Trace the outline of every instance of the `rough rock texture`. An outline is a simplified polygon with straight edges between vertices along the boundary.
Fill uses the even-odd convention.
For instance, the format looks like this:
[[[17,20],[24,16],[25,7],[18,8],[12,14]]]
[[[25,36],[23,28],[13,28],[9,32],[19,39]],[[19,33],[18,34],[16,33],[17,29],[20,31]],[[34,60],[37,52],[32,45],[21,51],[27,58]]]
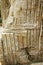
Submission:
[[[40,52],[39,47],[39,39],[40,33],[41,19],[40,1],[38,0],[8,0],[8,2],[4,0],[2,2],[2,10],[3,24],[4,30],[2,34],[2,40],[3,48],[2,46],[3,50],[3,54],[4,60],[5,61],[7,65],[9,64],[10,65],[18,63],[22,64],[29,63],[31,62],[29,61],[37,61],[35,60],[40,59],[39,55],[40,56],[39,50]]]
[[[2,2],[4,6],[2,7],[3,9],[2,10],[3,12],[2,13],[4,14],[2,16],[3,16],[4,20],[3,20],[3,23],[5,23],[5,25],[3,24],[4,26],[8,28],[11,27],[12,28],[14,25],[18,25],[18,24],[24,24],[24,23],[27,23],[27,24],[30,23],[31,24],[34,23],[35,25],[39,25],[38,22],[36,22],[36,16],[38,17],[39,16],[39,6],[37,4],[39,4],[39,3],[37,3],[37,0],[36,1],[34,0],[31,1],[31,0],[14,0],[14,1],[13,0],[10,2],[10,7],[9,7],[9,4],[8,4],[9,2],[7,4],[7,1],[4,0],[3,2]],[[9,11],[9,14],[7,14],[7,11]],[[6,18],[4,18],[5,16]],[[38,1],[39,2],[39,0]],[[4,2],[4,3],[3,2]],[[5,5],[4,4],[5,4]],[[38,8],[37,7],[38,7]],[[8,15],[8,16],[7,15]],[[6,22],[6,23],[5,22]]]

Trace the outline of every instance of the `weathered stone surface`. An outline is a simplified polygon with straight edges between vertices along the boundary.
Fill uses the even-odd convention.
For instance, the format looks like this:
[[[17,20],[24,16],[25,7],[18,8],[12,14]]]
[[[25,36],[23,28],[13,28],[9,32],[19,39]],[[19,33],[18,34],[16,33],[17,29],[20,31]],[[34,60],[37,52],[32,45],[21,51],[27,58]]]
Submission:
[[[40,14],[41,16],[40,9],[40,5],[39,0],[38,1],[36,0],[8,0],[9,5],[8,3],[8,5],[6,4],[7,2],[8,1],[3,0],[2,2],[3,3],[2,8],[3,15],[2,13],[3,18],[3,22],[4,30],[2,34],[3,49],[4,53],[3,51],[4,55],[5,56],[3,56],[5,61],[7,64],[8,65],[9,64],[10,65],[18,63],[22,64],[27,63],[31,61],[37,61],[37,57],[40,62],[40,59],[42,59],[40,50],[39,49],[39,40],[40,32],[40,28],[41,22],[40,24],[41,19]],[[3,4],[5,3],[6,5]],[[39,53],[40,51],[40,55]]]
[[[31,1],[31,0],[26,0],[26,1],[25,0],[15,0],[13,1],[11,0],[10,4],[11,6],[9,7],[9,5],[6,6],[4,5],[4,3],[3,4],[4,5],[3,7],[5,6],[5,8],[3,10],[5,10],[5,13],[7,13],[8,10],[9,10],[9,14],[8,14],[8,17],[7,14],[4,15],[4,16],[2,15],[3,17],[5,16],[6,17],[6,19],[4,18],[3,23],[5,23],[5,25],[3,24],[5,26],[5,28],[10,28],[10,27],[13,27],[14,28],[14,26],[12,26],[17,24],[18,25],[19,24],[20,25],[20,24],[25,24],[26,23],[28,24],[28,22],[32,24],[33,23],[33,24],[35,23],[36,24],[38,25],[39,24],[39,22],[37,23],[37,22],[35,22],[35,19],[37,15],[39,16],[38,13],[40,12],[38,10],[36,7],[34,8],[34,5],[37,4],[35,3],[35,0],[34,1]],[[8,3],[6,1],[3,2]],[[9,9],[7,7],[9,7]],[[7,9],[5,10],[5,8]],[[36,8],[36,11],[35,11]],[[36,12],[36,15],[35,15]],[[28,6],[29,6],[29,7]],[[7,10],[7,11],[6,10]],[[4,13],[4,12],[3,12]],[[38,12],[38,13],[37,12]],[[7,16],[7,17],[6,16]]]

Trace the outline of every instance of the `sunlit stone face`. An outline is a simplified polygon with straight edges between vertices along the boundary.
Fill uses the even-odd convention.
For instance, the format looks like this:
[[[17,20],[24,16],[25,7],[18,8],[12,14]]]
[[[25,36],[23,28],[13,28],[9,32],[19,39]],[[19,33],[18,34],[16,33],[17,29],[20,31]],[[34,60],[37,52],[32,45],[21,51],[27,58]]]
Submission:
[[[1,65],[2,65],[1,61],[0,64]]]
[[[15,0],[9,0],[10,3],[13,4]]]

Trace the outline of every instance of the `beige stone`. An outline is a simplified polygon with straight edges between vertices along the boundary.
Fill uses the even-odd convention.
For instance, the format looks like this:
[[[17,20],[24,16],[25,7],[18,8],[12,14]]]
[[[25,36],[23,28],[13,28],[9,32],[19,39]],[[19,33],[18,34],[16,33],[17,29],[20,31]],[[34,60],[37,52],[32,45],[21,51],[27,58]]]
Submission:
[[[40,30],[41,28],[40,27],[41,23],[40,25],[41,21],[41,15],[40,10],[41,12],[40,7],[40,1],[38,0],[9,0],[8,3],[9,3],[7,6],[7,1],[3,0],[2,3],[2,14],[3,22],[4,30],[2,34],[2,38],[3,44],[4,50],[3,48],[4,52],[3,51],[4,55],[4,59],[6,59],[6,61],[8,64],[12,63],[10,64],[14,64],[18,62],[19,63],[23,64],[24,63],[28,63],[28,61],[31,62],[28,60],[32,60],[33,62],[34,58],[36,60],[35,58],[38,58],[36,57],[41,49],[41,47],[39,44],[39,39],[41,39],[40,36],[40,32],[41,34]],[[31,57],[32,54],[34,57]],[[40,56],[41,57],[39,54],[38,59],[39,57]],[[39,45],[40,46],[40,50],[39,47]]]

